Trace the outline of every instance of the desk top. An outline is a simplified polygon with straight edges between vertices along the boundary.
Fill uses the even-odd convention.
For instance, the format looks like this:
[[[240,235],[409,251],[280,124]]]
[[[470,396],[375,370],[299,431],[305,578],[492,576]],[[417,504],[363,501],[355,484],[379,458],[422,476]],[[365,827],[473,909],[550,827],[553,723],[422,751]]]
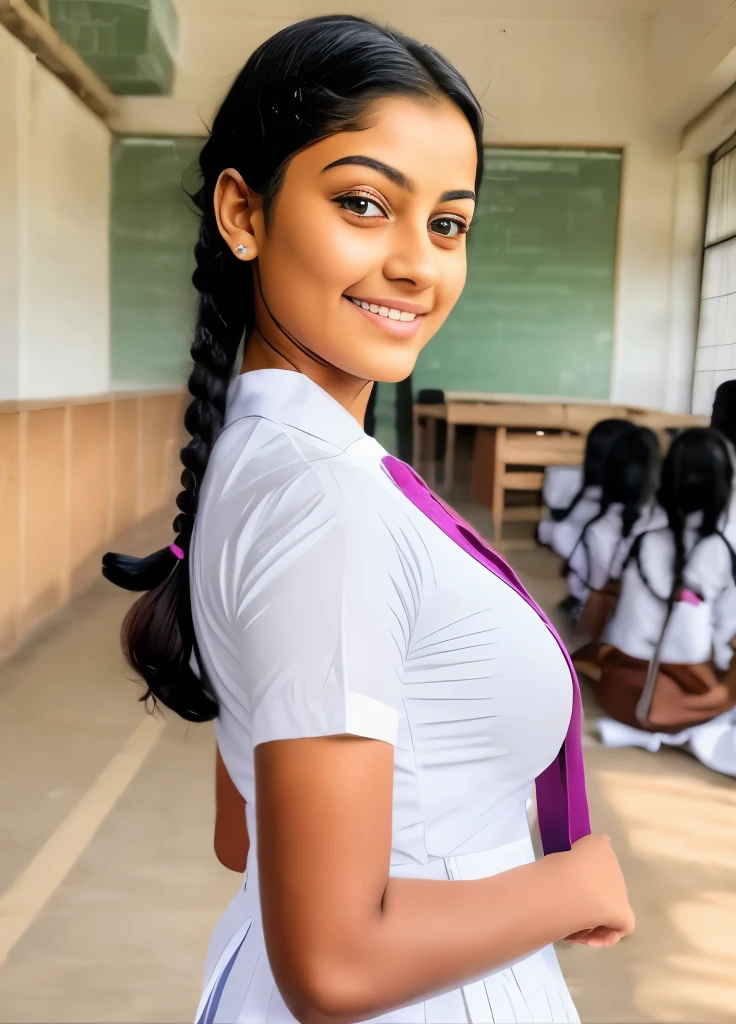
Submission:
[[[451,398],[448,392],[445,404],[414,404],[414,416],[447,421],[451,424],[526,429],[566,430],[575,433],[586,433],[603,418],[616,417],[628,419],[637,424],[655,429],[680,428],[709,425],[709,418],[690,414],[674,413],[618,405],[557,400],[551,403],[539,399],[532,401],[517,400],[516,396],[510,399],[476,400]]]
[[[451,403],[524,404],[567,405],[579,405],[599,407],[603,411],[612,408],[619,408],[624,407],[633,411],[648,411],[644,407],[615,403],[610,400],[560,396],[556,395],[523,395],[504,393],[474,392],[464,391],[445,391],[445,402]]]

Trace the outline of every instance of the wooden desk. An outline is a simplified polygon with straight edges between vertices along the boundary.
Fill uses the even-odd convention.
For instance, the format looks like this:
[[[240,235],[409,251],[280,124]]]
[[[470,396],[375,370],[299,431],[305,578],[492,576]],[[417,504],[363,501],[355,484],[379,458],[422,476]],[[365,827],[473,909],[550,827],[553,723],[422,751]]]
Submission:
[[[580,464],[583,459],[586,435],[597,422],[609,418],[623,418],[659,432],[669,429],[708,425],[708,418],[682,414],[674,414],[637,407],[573,400],[536,400],[526,397],[447,392],[443,404],[415,404],[413,412],[413,446],[415,467],[433,489],[437,487],[435,458],[437,422],[444,421],[446,425],[444,457],[443,488],[446,498],[452,495],[457,425],[477,426],[473,491],[474,497],[491,507],[496,531],[495,540],[500,537],[505,489],[541,490],[542,474],[538,467],[558,464]],[[511,465],[536,467],[528,472],[509,471],[506,467]],[[540,436],[535,431],[551,431]],[[431,454],[427,461],[427,449]]]
[[[444,458],[443,485],[446,497],[451,495],[453,486],[456,427],[460,425],[565,431],[585,434],[601,419],[613,417],[631,418],[636,414],[644,414],[644,410],[604,404],[569,402],[538,402],[525,399],[507,398],[503,401],[492,395],[487,401],[459,400],[448,392],[445,404],[414,405],[413,446],[415,467],[420,474],[425,467],[425,448],[421,421],[426,420],[426,440],[429,451],[434,453],[436,445],[436,428],[438,420],[445,422],[447,427]],[[436,486],[435,459],[431,457],[426,468],[427,481],[432,488]]]
[[[586,438],[580,434],[546,434],[539,436],[534,433],[515,431],[505,427],[478,427],[473,455],[472,499],[491,508],[495,542],[501,539],[506,490],[541,492],[544,476],[543,467],[555,465],[579,465],[583,462]]]

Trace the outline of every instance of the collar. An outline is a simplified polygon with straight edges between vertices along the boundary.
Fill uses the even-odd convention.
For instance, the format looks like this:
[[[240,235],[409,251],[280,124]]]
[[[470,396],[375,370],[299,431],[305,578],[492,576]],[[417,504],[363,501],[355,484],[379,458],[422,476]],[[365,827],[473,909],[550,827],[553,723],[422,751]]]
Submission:
[[[366,435],[352,415],[323,389],[302,372],[270,368],[250,371],[235,377],[228,390],[224,427],[244,417],[259,417],[300,430],[344,450],[353,443]]]

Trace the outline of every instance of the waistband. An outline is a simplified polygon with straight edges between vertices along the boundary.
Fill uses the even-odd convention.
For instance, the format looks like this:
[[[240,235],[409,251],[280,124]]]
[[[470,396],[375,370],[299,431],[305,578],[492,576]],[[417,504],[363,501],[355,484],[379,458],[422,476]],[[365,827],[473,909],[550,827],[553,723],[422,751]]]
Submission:
[[[536,858],[531,837],[524,838],[486,851],[451,856],[436,859],[424,864],[415,863],[390,866],[389,877],[433,880],[473,880],[492,876],[520,865],[533,862]]]

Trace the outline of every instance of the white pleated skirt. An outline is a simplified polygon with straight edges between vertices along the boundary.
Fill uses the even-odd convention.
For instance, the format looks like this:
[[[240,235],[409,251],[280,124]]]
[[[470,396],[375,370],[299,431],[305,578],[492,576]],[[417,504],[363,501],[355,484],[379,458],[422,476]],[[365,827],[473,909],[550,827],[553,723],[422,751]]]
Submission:
[[[483,978],[416,1003],[389,1011],[368,1024],[507,1024],[579,1024],[579,1019],[560,969],[553,946],[548,946]],[[258,900],[257,865],[249,863],[247,880],[217,925],[210,944],[204,989],[195,1020],[197,1024],[294,1024],[295,1019],[283,1001],[272,976],[265,947]],[[489,876],[535,860],[531,840],[524,839],[493,850],[435,860],[426,865],[405,865],[392,867],[391,876],[439,879],[475,879]]]

